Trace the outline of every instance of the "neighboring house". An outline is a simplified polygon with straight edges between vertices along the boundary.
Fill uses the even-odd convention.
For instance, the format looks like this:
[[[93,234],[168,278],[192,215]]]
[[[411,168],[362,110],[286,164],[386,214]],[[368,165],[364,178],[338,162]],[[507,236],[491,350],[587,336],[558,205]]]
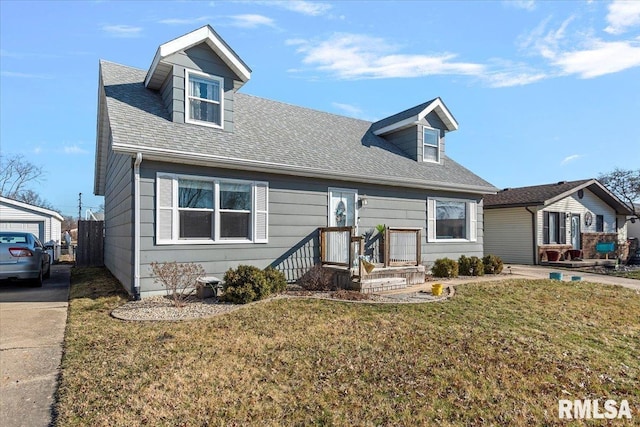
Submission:
[[[54,211],[0,196],[0,231],[15,231],[28,232],[34,234],[43,243],[53,241],[59,243],[61,239],[61,230],[63,218],[60,214]]]
[[[104,61],[100,61],[95,193],[105,197],[105,264],[132,294],[150,295],[164,290],[150,275],[150,263],[170,261],[201,263],[208,274],[221,277],[227,269],[242,264],[279,268],[293,281],[320,260],[319,228],[349,225],[357,236],[371,231],[378,223],[415,230],[421,238],[418,245],[419,263],[428,264],[444,256],[456,258],[462,254],[483,255],[482,196],[498,190],[448,157],[445,151],[445,135],[459,126],[440,98],[373,123],[247,95],[237,92],[251,77],[251,70],[210,26],[206,26],[160,46],[148,71]]]
[[[616,242],[619,251],[625,251],[627,234],[626,218],[630,211],[625,204],[599,182],[594,179],[583,180],[517,188],[507,188],[493,195],[486,196],[484,200],[484,245],[485,253],[498,255],[507,263],[538,264],[542,261],[548,261],[546,251],[555,250],[563,254],[570,249],[582,250],[583,258],[599,258],[595,248],[597,242]]]

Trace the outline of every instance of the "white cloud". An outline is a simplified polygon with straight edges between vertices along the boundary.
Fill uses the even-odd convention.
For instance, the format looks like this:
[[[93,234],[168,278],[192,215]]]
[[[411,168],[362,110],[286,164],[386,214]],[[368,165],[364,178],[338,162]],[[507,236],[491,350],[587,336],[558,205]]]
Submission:
[[[89,152],[75,144],[73,145],[64,147],[63,150],[65,154],[88,154]]]
[[[162,24],[171,25],[197,25],[197,24],[209,21],[211,18],[208,16],[200,16],[202,17],[190,18],[169,18],[158,21],[158,23]]]
[[[543,72],[529,72],[507,71],[498,71],[489,73],[482,77],[490,86],[496,88],[520,86],[531,84],[549,77],[549,75]]]
[[[286,0],[284,1],[256,1],[252,3],[264,5],[279,7],[290,11],[310,16],[318,16],[327,13],[333,6],[327,3],[309,1],[299,0]]]
[[[605,29],[605,31],[611,34],[621,34],[627,31],[631,27],[640,26],[640,1],[626,1],[616,0],[609,5],[608,10],[608,14],[606,18],[609,25]]]
[[[362,113],[362,109],[358,107],[348,104],[333,102],[332,104],[334,108],[336,108],[344,112],[353,117],[359,117]]]
[[[233,21],[229,24],[236,27],[247,28],[255,28],[259,26],[266,26],[275,27],[274,21],[270,18],[266,17],[262,15],[252,14],[244,14],[240,15],[235,15],[230,17]]]
[[[532,11],[536,9],[536,4],[535,0],[503,0],[503,4],[509,7],[511,7],[519,9],[523,9],[528,11]]]
[[[566,157],[562,160],[560,164],[563,165],[565,165],[578,159],[584,156],[580,154],[574,154]]]
[[[635,67],[640,66],[640,38],[634,40],[604,41],[594,36],[592,30],[587,30],[580,32],[569,32],[569,26],[574,20],[574,15],[567,19],[556,29],[547,29],[550,19],[545,20],[520,42],[520,49],[530,51],[547,60],[549,65],[556,68],[556,72],[548,74],[561,75],[577,75],[582,78],[592,78],[614,73]]]
[[[463,75],[480,75],[484,70],[484,66],[480,64],[453,61],[457,55],[449,53],[441,53],[433,55],[415,54],[400,54],[397,47],[389,44],[382,38],[363,35],[342,33],[336,34],[329,39],[321,42],[295,41],[298,46],[298,52],[304,54],[303,63],[316,66],[321,70],[329,72],[342,79],[388,78],[409,77],[417,77],[429,75],[454,74]]]
[[[591,78],[622,71],[631,68],[640,66],[640,42],[623,41],[619,42],[604,42],[599,40],[595,40],[590,43],[590,47],[586,49],[567,52],[562,52],[557,54],[553,64],[559,66],[565,73],[572,74],[577,74],[583,78]]]
[[[126,25],[104,25],[101,29],[108,34],[113,37],[124,38],[130,38],[139,37],[142,31],[142,27],[137,27]]]
[[[52,79],[53,77],[54,76],[44,74],[26,73],[7,71],[1,71],[0,75],[4,77],[8,77],[28,79]]]

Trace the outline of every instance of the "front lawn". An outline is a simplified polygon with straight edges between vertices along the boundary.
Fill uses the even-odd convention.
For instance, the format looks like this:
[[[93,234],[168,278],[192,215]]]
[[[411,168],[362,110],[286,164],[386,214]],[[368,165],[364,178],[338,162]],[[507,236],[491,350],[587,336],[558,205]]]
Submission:
[[[514,280],[458,286],[455,297],[447,302],[412,305],[378,305],[306,299],[279,299],[258,304],[217,317],[183,322],[134,323],[111,319],[109,312],[127,299],[117,292],[117,285],[102,269],[73,269],[72,292],[57,408],[57,425],[160,426],[307,425],[548,425],[558,423],[558,399],[628,399],[634,418],[626,424],[640,420],[640,293],[625,288],[576,282]]]

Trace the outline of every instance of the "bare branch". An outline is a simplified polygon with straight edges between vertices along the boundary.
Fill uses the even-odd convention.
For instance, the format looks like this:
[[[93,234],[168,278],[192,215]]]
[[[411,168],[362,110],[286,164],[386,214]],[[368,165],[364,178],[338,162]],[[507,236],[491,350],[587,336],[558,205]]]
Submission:
[[[26,191],[26,186],[30,183],[35,182],[39,182],[44,178],[45,174],[42,168],[33,164],[27,160],[20,154],[0,156],[0,195],[14,199],[23,192]]]
[[[627,170],[616,168],[612,172],[605,174],[601,174],[598,178],[600,182],[604,185],[622,201],[633,213],[635,217],[640,218],[640,211],[634,203],[640,202],[640,170]]]

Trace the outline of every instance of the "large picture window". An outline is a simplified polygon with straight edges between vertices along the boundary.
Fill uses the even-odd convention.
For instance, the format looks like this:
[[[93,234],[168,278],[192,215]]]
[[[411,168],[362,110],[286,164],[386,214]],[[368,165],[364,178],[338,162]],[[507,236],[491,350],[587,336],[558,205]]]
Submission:
[[[185,243],[248,242],[261,243],[267,241],[268,213],[268,183],[262,182],[228,180],[213,178],[177,175],[157,174],[157,242],[161,244],[172,243]]]
[[[190,123],[196,123],[216,127],[222,127],[223,113],[223,81],[221,78],[186,70],[186,77],[187,82],[186,87],[187,91],[186,102],[186,121]]]
[[[440,158],[440,134],[439,130],[425,127],[423,129],[423,161],[432,162],[439,162]]]
[[[428,241],[477,241],[477,203],[471,200],[439,198],[428,198],[428,229],[427,231]]]

